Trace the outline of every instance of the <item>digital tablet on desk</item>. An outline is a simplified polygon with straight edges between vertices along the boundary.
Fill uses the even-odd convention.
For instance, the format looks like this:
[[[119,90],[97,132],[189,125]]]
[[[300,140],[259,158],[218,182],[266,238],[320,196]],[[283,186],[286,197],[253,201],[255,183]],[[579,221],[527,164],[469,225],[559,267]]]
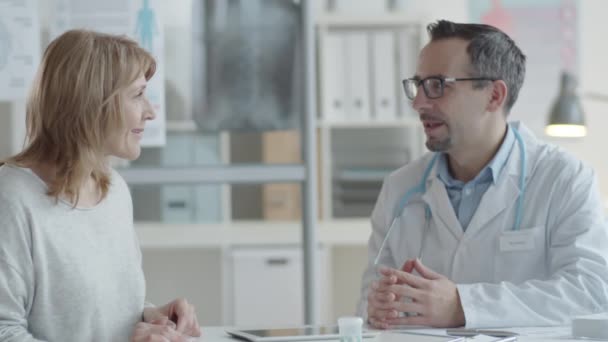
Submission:
[[[233,337],[244,340],[254,342],[288,341],[305,341],[314,340],[337,339],[339,338],[338,326],[306,326],[304,327],[290,328],[256,329],[227,329],[226,332]],[[362,335],[364,337],[373,337],[379,333],[364,331]]]
[[[457,336],[459,337],[442,334],[408,331],[387,331],[378,335],[375,341],[380,342],[463,342],[467,339],[465,337]]]

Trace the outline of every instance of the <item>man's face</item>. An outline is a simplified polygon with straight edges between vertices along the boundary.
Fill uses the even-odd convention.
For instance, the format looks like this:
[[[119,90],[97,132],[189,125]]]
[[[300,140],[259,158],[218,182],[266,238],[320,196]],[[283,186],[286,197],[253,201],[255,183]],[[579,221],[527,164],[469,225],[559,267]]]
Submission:
[[[432,151],[452,152],[473,147],[477,143],[483,140],[483,121],[487,120],[486,109],[491,97],[492,86],[488,86],[481,89],[473,89],[473,81],[457,81],[455,82],[445,82],[442,96],[434,99],[428,98],[421,85],[416,96],[412,102],[413,108],[419,113],[427,139],[426,144],[427,148]],[[434,41],[424,47],[420,54],[416,74],[419,79],[424,79],[431,76],[450,78],[465,78],[485,75],[471,75],[470,60],[466,50],[469,41],[454,38]]]

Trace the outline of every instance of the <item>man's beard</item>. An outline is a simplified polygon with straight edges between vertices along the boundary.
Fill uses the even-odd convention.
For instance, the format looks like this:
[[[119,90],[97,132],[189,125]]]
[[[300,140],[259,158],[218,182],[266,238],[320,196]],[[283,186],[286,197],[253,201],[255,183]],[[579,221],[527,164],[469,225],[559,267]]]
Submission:
[[[450,136],[447,136],[447,137],[441,140],[433,140],[427,139],[426,144],[425,144],[428,149],[433,152],[443,152],[447,151],[451,146],[452,148],[452,140]]]

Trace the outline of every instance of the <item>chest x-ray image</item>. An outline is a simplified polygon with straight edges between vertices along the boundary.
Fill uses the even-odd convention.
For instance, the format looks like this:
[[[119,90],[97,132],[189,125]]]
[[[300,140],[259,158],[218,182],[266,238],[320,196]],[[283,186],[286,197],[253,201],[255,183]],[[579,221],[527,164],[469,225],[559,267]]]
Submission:
[[[301,88],[299,84],[300,62],[299,15],[300,7],[296,2],[281,0],[206,0],[204,7],[204,75],[204,89],[199,90],[206,95],[200,99],[200,106],[194,105],[196,122],[203,131],[229,130],[234,131],[254,131],[296,128],[299,124],[301,97]]]

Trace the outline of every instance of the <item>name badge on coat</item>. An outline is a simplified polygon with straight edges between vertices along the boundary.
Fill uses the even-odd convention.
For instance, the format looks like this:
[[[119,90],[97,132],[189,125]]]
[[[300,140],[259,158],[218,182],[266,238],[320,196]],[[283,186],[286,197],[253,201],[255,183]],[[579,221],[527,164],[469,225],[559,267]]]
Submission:
[[[532,250],[535,245],[533,229],[523,229],[525,230],[513,231],[509,231],[503,232],[500,238],[499,242],[500,252],[519,251],[525,251]]]

